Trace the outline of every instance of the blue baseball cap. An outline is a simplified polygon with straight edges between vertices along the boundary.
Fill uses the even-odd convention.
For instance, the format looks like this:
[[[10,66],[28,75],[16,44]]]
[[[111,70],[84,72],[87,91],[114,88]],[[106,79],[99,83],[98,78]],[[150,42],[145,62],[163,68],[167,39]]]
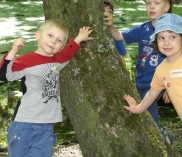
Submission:
[[[111,0],[104,0],[104,3],[106,3],[110,5],[112,10],[114,10],[114,6]]]
[[[155,30],[155,32],[150,36],[151,42],[155,40],[156,34],[163,31],[169,30],[179,34],[182,34],[182,17],[176,14],[171,13],[167,13],[161,16],[156,19],[154,24]]]

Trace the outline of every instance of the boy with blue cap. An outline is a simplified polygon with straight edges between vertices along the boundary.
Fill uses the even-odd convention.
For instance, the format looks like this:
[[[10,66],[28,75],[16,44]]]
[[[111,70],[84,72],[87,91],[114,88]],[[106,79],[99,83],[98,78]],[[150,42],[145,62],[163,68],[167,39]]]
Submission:
[[[120,55],[122,61],[125,67],[126,66],[125,59],[124,61],[124,56],[126,53],[126,51],[123,43],[120,39],[119,41],[114,40],[114,43],[118,52]],[[111,0],[104,0],[105,12],[110,12],[108,13],[113,14],[114,8],[114,6]]]
[[[151,83],[151,87],[140,104],[138,106],[137,104],[133,97],[132,97],[128,95],[124,95],[124,99],[128,102],[129,106],[124,106],[124,108],[132,113],[139,114],[143,112],[148,108],[150,107],[153,102],[159,95],[164,88],[168,93],[176,111],[182,121],[182,104],[181,106],[182,98],[182,64],[181,66],[182,60],[182,17],[179,16],[175,14],[167,13],[157,18],[154,24],[155,30],[155,31],[150,37],[152,43],[153,43],[155,51],[159,51],[163,54],[167,56],[166,57],[161,64],[157,67],[153,78]]]

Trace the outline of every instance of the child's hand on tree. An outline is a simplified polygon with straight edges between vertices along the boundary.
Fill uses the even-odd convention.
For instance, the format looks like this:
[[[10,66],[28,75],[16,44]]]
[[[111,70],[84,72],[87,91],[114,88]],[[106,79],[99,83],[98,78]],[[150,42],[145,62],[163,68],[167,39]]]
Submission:
[[[78,36],[74,39],[77,44],[80,44],[82,41],[93,40],[93,37],[89,37],[89,36],[93,30],[90,29],[90,27],[86,27],[86,26],[82,28],[80,28]]]
[[[130,106],[124,106],[125,109],[132,113],[136,113],[135,114],[137,113],[136,109],[138,105],[137,104],[134,98],[128,95],[124,95],[123,99],[124,98],[126,100],[129,105]]]

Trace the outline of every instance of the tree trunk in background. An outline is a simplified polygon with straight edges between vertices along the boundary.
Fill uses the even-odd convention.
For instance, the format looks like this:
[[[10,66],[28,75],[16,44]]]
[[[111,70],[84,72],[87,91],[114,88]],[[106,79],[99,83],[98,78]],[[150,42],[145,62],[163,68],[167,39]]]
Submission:
[[[129,94],[140,100],[134,85],[129,78],[128,73],[122,64],[121,60],[115,48],[107,27],[103,18],[104,5],[102,0],[43,0],[44,10],[46,19],[54,18],[55,19],[60,19],[66,23],[70,31],[70,37],[73,38],[77,36],[79,28],[86,26],[90,26],[94,31],[91,35],[96,39],[93,41],[88,41],[81,44],[81,49],[67,67],[62,70],[60,80],[62,102],[65,106],[76,133],[84,157],[167,157],[171,157],[175,156],[167,143],[163,138],[157,127],[148,112],[138,115],[130,114],[122,108],[126,103],[123,98],[123,94]]]

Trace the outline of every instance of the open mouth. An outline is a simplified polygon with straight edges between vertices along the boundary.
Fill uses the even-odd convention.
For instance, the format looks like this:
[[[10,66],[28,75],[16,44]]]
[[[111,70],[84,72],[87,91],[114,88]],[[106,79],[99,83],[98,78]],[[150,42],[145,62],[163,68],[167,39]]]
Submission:
[[[150,12],[150,15],[155,15],[155,12]]]

